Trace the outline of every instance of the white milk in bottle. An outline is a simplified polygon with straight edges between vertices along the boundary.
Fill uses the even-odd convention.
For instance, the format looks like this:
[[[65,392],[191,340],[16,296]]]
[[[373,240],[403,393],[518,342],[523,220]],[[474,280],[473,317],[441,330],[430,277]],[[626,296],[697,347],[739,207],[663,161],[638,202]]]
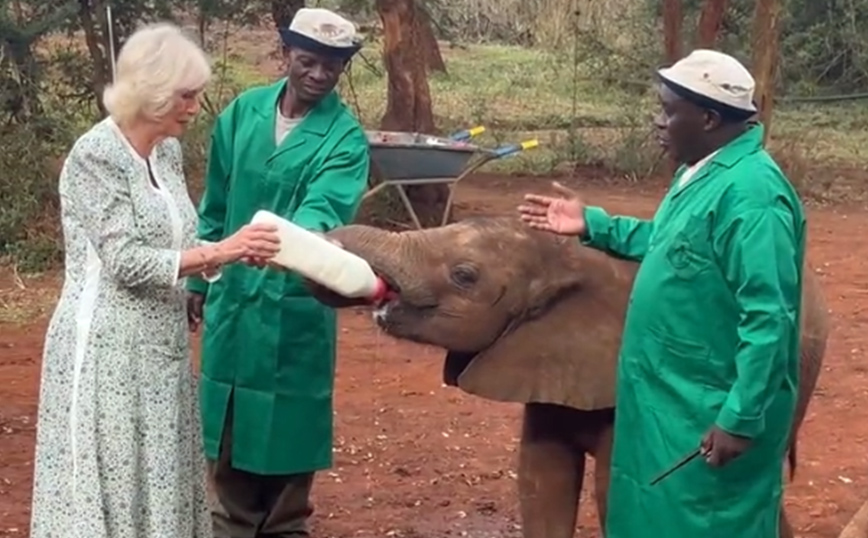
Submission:
[[[360,257],[332,243],[326,239],[266,210],[260,210],[252,217],[251,224],[271,224],[277,227],[277,234],[280,240],[280,248],[272,262],[300,274],[345,297],[352,298],[365,298],[371,301],[377,301],[387,293],[387,286],[383,280],[376,275],[368,263]]]

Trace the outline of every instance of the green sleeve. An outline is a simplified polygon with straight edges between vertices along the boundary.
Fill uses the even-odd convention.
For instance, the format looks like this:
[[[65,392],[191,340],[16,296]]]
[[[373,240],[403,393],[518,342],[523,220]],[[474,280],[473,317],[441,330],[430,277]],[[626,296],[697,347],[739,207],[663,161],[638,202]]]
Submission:
[[[733,208],[726,212],[734,216],[722,226],[714,238],[715,251],[724,277],[733,294],[739,312],[738,343],[735,359],[737,377],[716,420],[716,426],[732,434],[753,439],[765,429],[765,413],[791,368],[790,361],[794,361],[792,343],[798,336],[798,311],[801,296],[800,259],[802,250],[794,224],[793,209],[785,204],[763,203],[763,207]]]
[[[198,239],[205,242],[215,242],[223,240],[228,188],[233,152],[236,102],[234,100],[217,118],[211,133],[204,184],[204,191],[198,207]],[[192,276],[187,279],[187,290],[205,294],[209,284],[202,278]]]
[[[610,216],[606,211],[599,207],[588,206],[585,210],[584,214],[587,230],[582,240],[583,244],[605,252],[614,257],[634,261],[642,261],[647,251],[653,226],[653,221],[624,216]]]
[[[368,140],[361,129],[356,129],[337,145],[334,153],[330,155],[311,183],[306,186],[303,198],[290,220],[305,229],[321,232],[326,232],[336,227],[347,225],[354,219],[367,185],[370,164]]]

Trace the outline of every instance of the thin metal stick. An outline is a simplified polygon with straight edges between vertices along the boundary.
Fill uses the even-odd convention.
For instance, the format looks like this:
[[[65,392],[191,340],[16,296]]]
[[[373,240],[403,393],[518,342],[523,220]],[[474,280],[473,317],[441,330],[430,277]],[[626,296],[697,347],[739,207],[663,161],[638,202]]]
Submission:
[[[116,57],[114,43],[113,20],[111,10],[111,6],[107,4],[106,7],[106,14],[108,33],[111,69],[112,71],[112,81],[114,82],[116,77],[115,73],[116,67]]]
[[[690,453],[684,457],[674,465],[662,473],[653,480],[650,485],[655,485],[674,472],[681,468],[701,454],[701,448],[697,448],[697,449]]]

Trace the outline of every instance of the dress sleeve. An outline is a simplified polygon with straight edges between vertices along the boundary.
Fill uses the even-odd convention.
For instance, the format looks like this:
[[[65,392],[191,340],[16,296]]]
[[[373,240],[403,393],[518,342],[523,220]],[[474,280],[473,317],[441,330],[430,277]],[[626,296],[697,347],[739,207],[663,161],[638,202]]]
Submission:
[[[315,178],[307,187],[305,196],[290,220],[296,224],[311,231],[325,232],[337,227],[348,224],[354,217],[366,188],[370,166],[369,143],[362,129],[355,129],[347,138],[337,145],[337,150],[329,158],[318,172]]]
[[[168,165],[178,179],[180,187],[187,197],[186,203],[193,203],[189,198],[183,159],[183,150],[180,141],[176,138],[171,138],[166,141],[167,148],[166,157],[168,161]],[[185,248],[192,248],[213,245],[212,241],[201,239],[197,236],[196,231],[198,223],[195,223],[191,229],[185,226],[185,230],[186,236],[184,242]],[[212,283],[220,279],[222,272],[218,267],[214,272],[208,273],[203,273],[197,276],[208,283]]]
[[[79,140],[67,157],[62,174],[60,194],[63,205],[68,208],[84,232],[106,271],[122,286],[131,287],[147,286],[172,287],[178,283],[180,252],[176,250],[159,248],[148,245],[145,237],[140,236],[137,232],[129,185],[130,171],[122,168],[100,144],[96,139]]]

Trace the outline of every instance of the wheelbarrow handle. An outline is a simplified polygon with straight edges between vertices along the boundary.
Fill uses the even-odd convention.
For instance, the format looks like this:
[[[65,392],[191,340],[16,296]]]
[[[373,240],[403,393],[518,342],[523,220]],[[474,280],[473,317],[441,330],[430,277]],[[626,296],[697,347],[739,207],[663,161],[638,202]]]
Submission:
[[[513,144],[497,148],[493,151],[495,158],[499,158],[525,150],[534,148],[539,146],[539,142],[537,139],[533,139],[517,144]]]
[[[477,126],[472,128],[463,130],[453,134],[448,137],[452,140],[457,141],[463,141],[467,140],[484,132],[487,129],[483,126]]]

